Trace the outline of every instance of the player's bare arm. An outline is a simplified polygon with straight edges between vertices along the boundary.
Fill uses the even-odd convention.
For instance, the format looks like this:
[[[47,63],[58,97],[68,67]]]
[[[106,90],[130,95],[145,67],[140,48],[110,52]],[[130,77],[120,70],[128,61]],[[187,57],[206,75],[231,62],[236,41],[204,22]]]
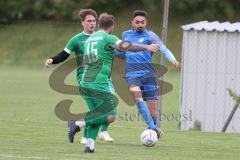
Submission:
[[[158,44],[143,45],[141,44],[134,44],[128,41],[121,41],[121,42],[117,44],[117,49],[124,51],[130,51],[135,52],[147,50],[151,52],[155,52],[154,53],[158,51],[159,51],[160,48]]]

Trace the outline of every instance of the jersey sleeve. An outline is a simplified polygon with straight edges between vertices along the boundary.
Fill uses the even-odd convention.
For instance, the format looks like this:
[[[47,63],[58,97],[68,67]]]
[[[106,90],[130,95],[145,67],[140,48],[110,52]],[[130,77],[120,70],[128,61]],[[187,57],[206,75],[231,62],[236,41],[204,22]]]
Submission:
[[[68,42],[65,47],[64,50],[65,51],[69,54],[70,54],[75,51],[76,40],[75,37],[72,37]]]
[[[104,48],[106,51],[114,51],[116,44],[120,43],[121,41],[117,36],[113,35],[108,35],[108,37],[107,35],[105,39],[106,43],[106,44]]]
[[[114,35],[111,35],[107,37],[107,41],[109,45],[110,45],[114,48],[117,43],[121,42],[121,41],[118,37]]]
[[[119,58],[125,59],[126,57],[125,53],[126,54],[124,51],[122,51],[115,49],[114,52],[114,56],[118,57]],[[125,32],[123,32],[122,35],[122,39],[124,42],[125,38]]]
[[[159,44],[160,48],[160,52],[167,60],[171,62],[175,60],[176,60],[176,59],[172,53],[171,52],[160,39],[154,32],[150,31],[148,33],[151,38],[151,43],[154,44]]]

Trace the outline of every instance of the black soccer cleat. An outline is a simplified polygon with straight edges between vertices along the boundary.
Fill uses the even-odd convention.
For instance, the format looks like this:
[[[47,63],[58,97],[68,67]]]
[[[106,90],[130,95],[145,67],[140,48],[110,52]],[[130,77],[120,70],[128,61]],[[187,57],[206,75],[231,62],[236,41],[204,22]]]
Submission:
[[[88,147],[86,147],[84,151],[86,153],[94,153],[94,149],[92,150]]]
[[[76,133],[80,131],[80,127],[79,127],[75,125],[75,121],[73,120],[69,120],[68,123],[69,130],[68,135],[69,142],[72,143],[74,142],[74,137]]]
[[[160,129],[154,128],[155,129],[151,129],[157,133],[158,140],[159,139],[162,137],[163,133]]]

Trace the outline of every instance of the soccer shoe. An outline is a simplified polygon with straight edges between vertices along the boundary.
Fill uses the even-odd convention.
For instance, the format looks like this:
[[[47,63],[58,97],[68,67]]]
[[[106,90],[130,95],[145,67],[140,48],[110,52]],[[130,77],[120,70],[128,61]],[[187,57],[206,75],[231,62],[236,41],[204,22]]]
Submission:
[[[157,134],[158,139],[160,139],[162,137],[163,133],[163,131],[159,129],[155,128],[151,130],[154,130]]]
[[[98,137],[99,137],[101,141],[112,142],[114,141],[114,139],[110,137],[109,133],[106,131],[101,131],[103,132],[99,132]]]
[[[87,143],[87,139],[84,137],[82,137],[79,142],[82,144],[86,144]]]
[[[92,150],[88,147],[86,147],[84,151],[86,153],[94,153],[94,149]]]
[[[75,121],[71,120],[69,120],[68,123],[69,130],[68,134],[68,138],[70,143],[73,143],[75,134],[80,131],[80,128],[79,127],[75,125]]]

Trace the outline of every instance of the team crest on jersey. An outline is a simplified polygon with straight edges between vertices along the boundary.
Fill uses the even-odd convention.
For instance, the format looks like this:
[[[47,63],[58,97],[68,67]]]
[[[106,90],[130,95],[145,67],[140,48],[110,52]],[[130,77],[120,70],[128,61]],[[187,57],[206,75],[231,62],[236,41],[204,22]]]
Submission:
[[[141,38],[137,41],[139,42],[143,42],[144,40],[144,38]]]

